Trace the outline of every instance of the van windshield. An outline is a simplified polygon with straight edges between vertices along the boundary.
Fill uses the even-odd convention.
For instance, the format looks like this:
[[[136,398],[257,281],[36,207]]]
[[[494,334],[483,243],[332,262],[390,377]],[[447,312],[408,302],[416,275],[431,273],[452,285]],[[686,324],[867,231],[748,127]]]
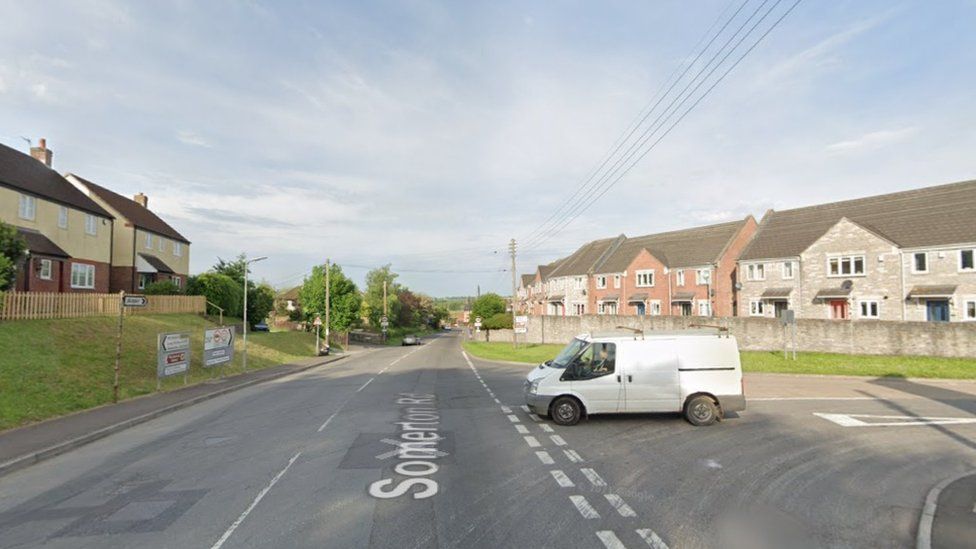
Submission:
[[[587,344],[585,341],[578,339],[573,339],[557,356],[549,365],[550,367],[562,369],[566,368],[570,363],[580,352]]]

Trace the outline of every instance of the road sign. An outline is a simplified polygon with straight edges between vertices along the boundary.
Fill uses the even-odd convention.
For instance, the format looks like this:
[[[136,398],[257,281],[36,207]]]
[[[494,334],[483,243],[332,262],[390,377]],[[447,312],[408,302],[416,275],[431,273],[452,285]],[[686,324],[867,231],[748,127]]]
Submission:
[[[162,378],[185,373],[188,371],[190,359],[190,333],[160,333],[157,337],[157,378]]]
[[[482,318],[480,317],[476,317],[475,320],[474,325],[476,329],[480,328],[482,325]]]
[[[313,322],[313,326],[320,326],[322,325],[322,321],[320,316],[316,316]]]
[[[514,333],[519,334],[523,334],[527,333],[528,316],[516,316],[514,320]]]
[[[123,298],[123,307],[145,307],[148,303],[148,298],[143,295],[125,295]]]
[[[380,318],[380,324],[384,329],[387,328],[389,324],[388,317],[384,316]]]
[[[235,327],[222,327],[205,330],[204,343],[203,366],[210,367],[231,362],[233,358],[234,349],[233,345],[235,337]]]

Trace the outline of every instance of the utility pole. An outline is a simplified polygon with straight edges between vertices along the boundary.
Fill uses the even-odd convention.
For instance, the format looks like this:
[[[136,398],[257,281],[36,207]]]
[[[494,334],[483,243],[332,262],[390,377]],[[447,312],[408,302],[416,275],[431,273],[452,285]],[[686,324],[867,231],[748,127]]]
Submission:
[[[513,330],[512,334],[513,346],[517,349],[517,335],[515,331],[515,323],[517,315],[516,300],[516,293],[517,289],[516,282],[516,252],[517,246],[516,241],[514,238],[510,240],[509,247],[511,258],[511,275],[512,289],[511,300],[512,312]]]
[[[383,315],[384,319],[388,322],[388,310],[387,287],[387,282],[388,281],[384,280],[383,285]],[[383,341],[387,340],[386,339],[387,329],[385,326],[382,329],[383,337]]]
[[[330,349],[330,285],[330,262],[327,257],[325,264],[325,337],[326,349]]]
[[[480,298],[480,283],[479,285],[478,283],[477,288],[476,298]]]

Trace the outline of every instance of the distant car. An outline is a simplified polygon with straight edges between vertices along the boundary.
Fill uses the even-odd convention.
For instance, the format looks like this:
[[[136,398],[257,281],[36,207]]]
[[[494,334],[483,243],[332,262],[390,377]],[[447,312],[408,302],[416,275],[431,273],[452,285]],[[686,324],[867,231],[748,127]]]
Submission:
[[[254,324],[252,328],[252,331],[257,332],[269,332],[270,330],[268,325],[264,322],[259,322],[261,323]]]
[[[408,335],[403,337],[401,344],[402,346],[413,345],[420,345],[421,343],[420,338],[415,335]]]
[[[450,325],[444,325],[443,328],[446,331],[451,331],[452,329]]]

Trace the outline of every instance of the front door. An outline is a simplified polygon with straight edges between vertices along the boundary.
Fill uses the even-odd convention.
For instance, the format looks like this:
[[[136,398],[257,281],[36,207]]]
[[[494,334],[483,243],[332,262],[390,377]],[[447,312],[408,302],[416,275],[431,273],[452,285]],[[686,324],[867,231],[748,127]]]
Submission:
[[[775,301],[774,304],[774,312],[776,318],[781,318],[783,314],[788,308],[788,302],[784,301]]]
[[[629,412],[675,412],[681,409],[677,354],[673,340],[648,341],[637,347],[624,348],[620,354],[619,364],[626,366],[619,370],[622,375],[625,391],[625,409]]]
[[[833,300],[829,303],[831,311],[831,318],[836,319],[845,320],[849,318],[848,304],[847,300]]]
[[[597,342],[591,344],[576,358],[563,375],[562,380],[571,380],[571,389],[583,397],[586,403],[588,412],[597,413],[610,413],[622,411],[621,401],[623,396],[622,378],[616,370],[616,345],[612,343],[603,343]]]
[[[930,322],[949,322],[949,304],[948,300],[927,300],[927,320]]]
[[[644,316],[646,314],[645,309],[645,304],[642,302],[638,302],[635,304],[636,310],[636,314],[640,316]]]
[[[683,302],[679,304],[680,308],[680,316],[691,316],[692,312],[692,304],[689,302]]]

